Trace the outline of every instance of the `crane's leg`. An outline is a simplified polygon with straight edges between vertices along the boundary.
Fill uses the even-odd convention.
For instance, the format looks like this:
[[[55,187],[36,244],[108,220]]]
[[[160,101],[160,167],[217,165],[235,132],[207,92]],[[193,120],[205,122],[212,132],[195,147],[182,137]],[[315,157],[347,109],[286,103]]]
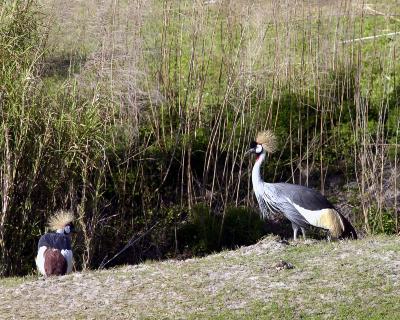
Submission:
[[[297,241],[297,233],[299,228],[298,225],[297,225],[292,222],[293,235],[294,241]]]
[[[301,227],[301,230],[303,235],[303,239],[306,240],[306,233],[305,228]]]

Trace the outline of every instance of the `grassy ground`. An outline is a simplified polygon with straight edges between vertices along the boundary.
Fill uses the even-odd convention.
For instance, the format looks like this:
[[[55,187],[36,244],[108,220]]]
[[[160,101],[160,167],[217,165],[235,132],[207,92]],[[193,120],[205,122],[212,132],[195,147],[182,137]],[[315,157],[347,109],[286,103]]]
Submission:
[[[102,318],[125,319],[131,318],[146,319],[236,319],[278,319],[319,318],[352,319],[395,319],[400,317],[400,263],[398,259],[400,250],[400,239],[396,237],[370,237],[357,241],[328,243],[321,241],[283,243],[272,237],[265,238],[255,245],[224,252],[197,259],[146,263],[107,270],[76,273],[66,276],[43,280],[34,276],[23,278],[0,279],[0,318],[31,319],[65,317],[98,319]],[[294,269],[281,269],[276,267],[283,260],[294,265]]]

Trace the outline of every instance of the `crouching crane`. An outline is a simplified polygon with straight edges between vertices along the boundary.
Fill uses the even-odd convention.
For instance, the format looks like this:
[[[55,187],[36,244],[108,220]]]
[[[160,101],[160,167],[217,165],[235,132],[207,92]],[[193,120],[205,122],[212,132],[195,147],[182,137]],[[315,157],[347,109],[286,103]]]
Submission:
[[[67,211],[59,211],[49,220],[49,229],[56,231],[42,235],[38,244],[38,253],[36,259],[35,259],[37,267],[40,273],[46,277],[57,275],[64,275],[72,271],[72,265],[73,255],[71,245],[71,233],[75,231],[73,223],[74,218],[72,213]]]
[[[297,240],[297,233],[300,228],[305,239],[305,229],[310,226],[321,228],[329,231],[330,236],[334,238],[350,238],[357,239],[357,235],[355,230],[349,221],[321,194],[314,190],[304,186],[286,183],[267,183],[263,181],[260,171],[261,166],[265,159],[267,153],[274,153],[277,144],[275,135],[270,131],[259,132],[255,141],[251,142],[249,152],[256,154],[257,159],[252,170],[252,181],[253,187],[260,209],[263,219],[267,216],[269,211],[281,212],[292,224],[294,240]]]

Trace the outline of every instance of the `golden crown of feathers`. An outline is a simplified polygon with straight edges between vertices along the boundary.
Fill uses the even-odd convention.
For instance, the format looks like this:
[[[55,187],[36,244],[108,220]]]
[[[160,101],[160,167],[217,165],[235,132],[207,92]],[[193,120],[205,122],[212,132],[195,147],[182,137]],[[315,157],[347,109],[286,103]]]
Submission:
[[[270,130],[265,130],[267,131],[262,131],[257,134],[256,141],[257,144],[261,144],[265,150],[269,153],[272,153],[276,151],[277,147],[277,139],[274,133]]]
[[[64,210],[60,210],[56,212],[54,216],[52,216],[49,220],[48,227],[52,230],[56,230],[63,229],[63,228],[74,220],[74,216],[72,212]]]

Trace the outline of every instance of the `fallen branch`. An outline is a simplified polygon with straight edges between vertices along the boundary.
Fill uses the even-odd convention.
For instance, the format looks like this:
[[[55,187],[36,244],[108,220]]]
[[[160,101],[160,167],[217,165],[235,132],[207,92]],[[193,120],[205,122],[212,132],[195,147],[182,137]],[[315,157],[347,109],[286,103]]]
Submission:
[[[395,21],[399,22],[400,20],[393,17],[392,15],[381,12],[374,9],[369,6],[371,5],[365,4],[364,9],[371,12],[372,13],[378,15],[384,16],[394,20]]]
[[[354,42],[358,42],[366,40],[371,40],[376,38],[392,36],[400,35],[400,32],[393,32],[391,33],[383,34],[371,36],[359,38],[354,39],[346,40],[341,41],[342,44],[352,43]]]
[[[135,240],[136,235],[133,236],[124,247],[123,249],[122,249],[110,259],[104,263],[105,257],[99,267],[99,269],[103,269],[106,265],[117,257],[127,249],[131,246],[133,245],[145,236],[160,223],[158,222],[157,222],[143,234],[137,238]]]

